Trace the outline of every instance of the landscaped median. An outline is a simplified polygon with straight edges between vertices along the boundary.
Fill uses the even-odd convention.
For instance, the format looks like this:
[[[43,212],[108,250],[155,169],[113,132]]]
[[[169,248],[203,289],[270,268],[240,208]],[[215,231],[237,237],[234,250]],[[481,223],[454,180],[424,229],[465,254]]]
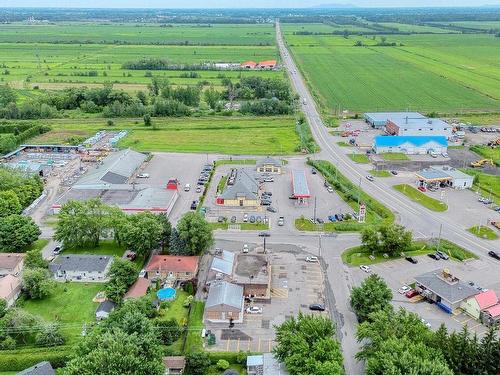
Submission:
[[[340,173],[337,168],[327,161],[317,160],[309,160],[308,164],[315,168],[334,189],[339,196],[356,212],[358,211],[358,201],[366,205],[366,219],[365,223],[360,223],[354,220],[338,222],[330,222],[320,225],[323,231],[358,231],[367,226],[374,225],[391,225],[394,221],[394,214],[385,206],[370,196]],[[300,218],[295,220],[295,225],[297,229],[305,231],[311,231],[318,230],[319,225],[315,224],[304,218]]]
[[[240,230],[265,230],[269,229],[269,225],[264,223],[235,223],[232,225],[238,225],[240,228]],[[213,222],[209,223],[210,227],[214,230],[228,230],[231,224],[226,221],[221,223],[217,222]]]
[[[344,251],[341,256],[344,263],[351,266],[368,265],[392,260],[401,259],[401,255],[384,257],[382,253],[377,253],[373,254],[362,245],[351,248]],[[447,240],[441,239],[439,246],[439,250],[449,255],[450,259],[458,261],[463,261],[469,259],[477,259],[477,256],[465,249]],[[438,242],[429,240],[430,241],[416,241],[412,242],[411,250],[405,252],[405,256],[414,256],[425,255],[431,253],[435,253],[438,249]]]
[[[389,171],[385,170],[378,170],[372,169],[374,170],[370,170],[370,174],[376,177],[390,177],[391,175],[391,173]]]
[[[430,197],[418,190],[411,186],[407,184],[401,184],[399,185],[394,185],[393,188],[398,191],[402,193],[408,197],[413,201],[418,203],[430,210],[438,212],[445,212],[448,208],[447,204],[445,203]]]
[[[478,237],[483,239],[492,240],[498,239],[499,237],[494,229],[484,226],[474,226],[470,228],[469,227],[468,231]]]
[[[370,161],[368,157],[364,154],[360,154],[350,153],[352,154],[348,154],[348,157],[355,162],[361,164],[368,164]]]

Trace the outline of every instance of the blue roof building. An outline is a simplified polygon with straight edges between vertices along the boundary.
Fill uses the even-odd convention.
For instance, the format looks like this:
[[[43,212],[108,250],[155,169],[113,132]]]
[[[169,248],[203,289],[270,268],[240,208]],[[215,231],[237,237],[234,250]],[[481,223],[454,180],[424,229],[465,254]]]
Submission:
[[[433,152],[440,154],[447,151],[448,143],[446,136],[375,136],[373,143],[373,149],[376,154],[385,153],[391,153],[420,154],[427,154]]]

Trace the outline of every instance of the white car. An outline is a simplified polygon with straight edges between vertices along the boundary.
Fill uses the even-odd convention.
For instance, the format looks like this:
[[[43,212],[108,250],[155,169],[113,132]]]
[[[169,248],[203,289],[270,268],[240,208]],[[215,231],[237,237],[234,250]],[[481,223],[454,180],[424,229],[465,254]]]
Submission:
[[[146,275],[146,271],[143,269],[142,269],[139,274],[139,277],[144,278]]]
[[[138,178],[148,178],[151,176],[147,173],[140,173],[142,174],[138,174],[137,177]]]
[[[426,319],[421,318],[421,322],[428,328],[431,328],[431,324],[425,320]]]
[[[319,261],[318,257],[314,256],[308,256],[305,261],[308,262],[314,263],[318,263]]]
[[[364,265],[360,265],[360,269],[367,273],[370,273],[371,272],[371,268],[368,266]]]
[[[261,307],[253,306],[251,306],[246,309],[246,313],[251,314],[262,314],[262,310],[263,311]]]
[[[278,220],[278,226],[284,226],[284,217],[282,216],[280,216]]]
[[[243,253],[247,253],[249,252],[249,248],[248,244],[244,244],[243,247],[242,251]]]
[[[405,285],[404,285],[397,291],[401,294],[406,294],[411,288],[409,286]]]
[[[333,193],[334,191],[334,190],[330,185],[329,187],[328,185],[327,190],[329,193]]]
[[[374,181],[374,177],[372,175],[368,175],[367,174],[366,179],[372,182]]]
[[[243,222],[248,222],[248,215],[246,212],[243,216]]]

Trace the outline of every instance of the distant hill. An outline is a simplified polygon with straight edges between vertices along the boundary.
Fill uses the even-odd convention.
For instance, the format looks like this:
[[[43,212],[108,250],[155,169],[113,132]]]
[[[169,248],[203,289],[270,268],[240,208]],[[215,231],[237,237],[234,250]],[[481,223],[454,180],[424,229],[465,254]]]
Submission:
[[[314,8],[357,8],[357,6],[353,4],[332,3],[331,3],[329,4],[321,4],[313,6],[311,7]]]

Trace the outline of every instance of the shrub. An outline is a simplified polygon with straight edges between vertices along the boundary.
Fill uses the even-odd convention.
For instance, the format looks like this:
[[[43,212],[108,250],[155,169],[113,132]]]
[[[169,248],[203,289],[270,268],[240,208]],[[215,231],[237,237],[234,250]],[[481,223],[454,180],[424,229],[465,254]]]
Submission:
[[[224,370],[228,369],[230,364],[229,363],[228,361],[222,359],[218,361],[216,365],[218,369],[223,370]]]

